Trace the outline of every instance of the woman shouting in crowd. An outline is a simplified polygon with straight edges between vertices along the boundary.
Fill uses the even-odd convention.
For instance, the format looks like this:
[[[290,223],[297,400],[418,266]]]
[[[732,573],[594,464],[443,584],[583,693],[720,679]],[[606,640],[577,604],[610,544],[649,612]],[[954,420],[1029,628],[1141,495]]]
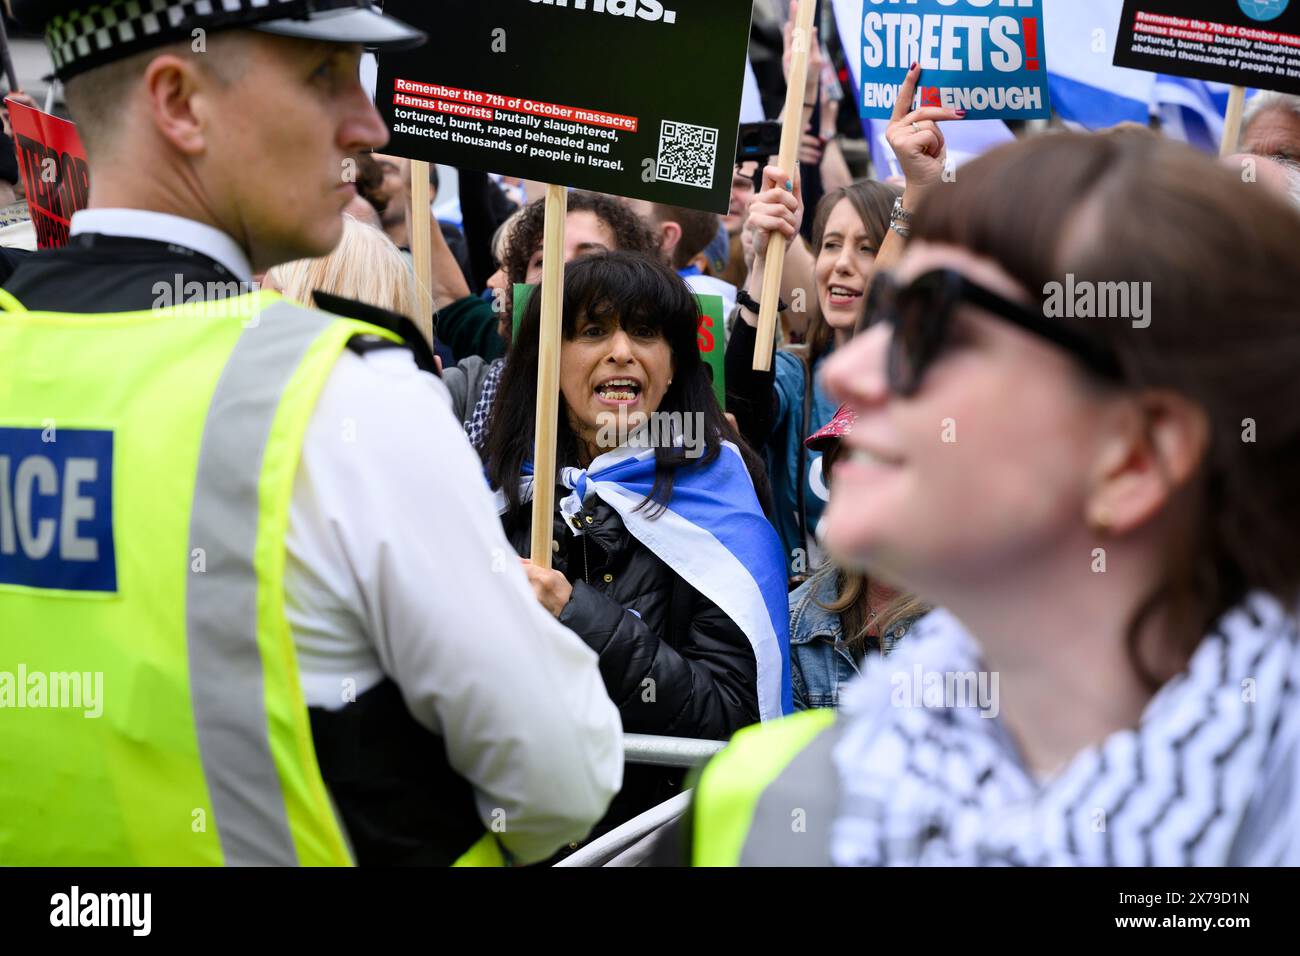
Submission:
[[[684,282],[665,265],[640,254],[613,252],[583,257],[566,266],[557,453],[554,571],[529,562],[526,569],[540,602],[598,653],[608,692],[620,710],[626,732],[721,740],[748,724],[791,711],[786,586],[781,546],[759,503],[765,489],[761,466],[724,421],[697,344],[698,306]],[[541,296],[531,297],[518,337],[503,374],[484,457],[491,484],[498,489],[506,533],[521,556],[529,555]],[[669,797],[683,774],[660,768],[629,768],[622,792],[599,832]]]

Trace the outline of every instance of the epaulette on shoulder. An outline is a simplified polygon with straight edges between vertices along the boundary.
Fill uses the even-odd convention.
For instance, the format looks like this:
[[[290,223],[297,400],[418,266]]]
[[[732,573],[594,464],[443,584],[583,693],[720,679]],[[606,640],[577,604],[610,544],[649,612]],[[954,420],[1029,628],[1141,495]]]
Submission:
[[[407,348],[413,353],[417,367],[434,375],[439,376],[431,345],[410,319],[402,314],[358,301],[334,295],[317,290],[313,294],[313,299],[318,308],[335,315],[368,323],[392,332],[402,339],[400,343],[377,335],[356,335],[347,343],[350,350],[361,355],[380,350],[395,348]]]

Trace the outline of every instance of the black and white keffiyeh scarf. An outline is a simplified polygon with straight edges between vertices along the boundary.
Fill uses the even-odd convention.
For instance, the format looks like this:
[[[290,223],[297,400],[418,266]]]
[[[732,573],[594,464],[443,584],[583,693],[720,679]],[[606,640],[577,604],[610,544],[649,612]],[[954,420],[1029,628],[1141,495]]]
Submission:
[[[1027,772],[1002,722],[972,700],[965,706],[899,693],[900,682],[922,674],[971,674],[982,669],[977,643],[952,615],[939,609],[921,621],[890,658],[873,660],[861,679],[845,693],[842,735],[833,754],[841,786],[841,805],[832,833],[831,854],[836,865],[1073,865],[1168,866],[1300,864],[1300,645],[1295,614],[1270,597],[1256,594],[1223,618],[1196,650],[1185,672],[1162,687],[1147,707],[1137,728],[1111,734],[1044,782]]]

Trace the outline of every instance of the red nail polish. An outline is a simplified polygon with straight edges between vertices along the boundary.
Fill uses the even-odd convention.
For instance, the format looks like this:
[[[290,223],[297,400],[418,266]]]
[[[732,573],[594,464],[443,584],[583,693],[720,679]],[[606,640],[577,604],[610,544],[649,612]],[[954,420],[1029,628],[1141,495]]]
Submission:
[[[916,70],[918,66],[918,62],[913,62],[911,65],[910,70]]]
[[[958,109],[954,111],[959,117],[963,117],[967,114],[967,110],[963,109]]]

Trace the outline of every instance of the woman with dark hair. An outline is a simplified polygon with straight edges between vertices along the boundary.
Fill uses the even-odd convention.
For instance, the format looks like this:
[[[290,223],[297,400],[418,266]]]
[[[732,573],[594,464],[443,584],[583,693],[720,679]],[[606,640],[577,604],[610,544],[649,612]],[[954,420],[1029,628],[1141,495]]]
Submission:
[[[443,377],[452,397],[453,412],[464,424],[473,447],[481,449],[486,439],[490,416],[508,348],[513,315],[513,289],[516,284],[538,284],[542,273],[542,243],[544,228],[544,200],[530,202],[512,222],[500,263],[504,276],[503,294],[491,302],[469,294],[468,288],[458,287],[449,299],[440,300],[437,332],[439,340],[449,346],[458,359],[457,367],[446,369]],[[573,191],[568,195],[565,235],[565,261],[598,251],[619,250],[658,256],[658,238],[641,218],[630,211],[622,200],[600,193]]]
[[[1300,864],[1300,546],[1300,301],[1294,288],[1300,217],[1283,202],[1186,147],[1142,132],[1054,134],[1007,146],[964,166],[957,181],[927,196],[915,213],[911,243],[895,271],[874,281],[867,328],[827,366],[826,384],[856,412],[824,525],[831,555],[939,604],[889,658],[872,661],[845,697],[841,721],[813,711],[771,735],[745,733],[704,771],[696,792],[695,860],[822,862],[844,865],[969,864],[1216,866]],[[775,826],[714,842],[720,821],[756,788],[727,789],[763,766],[768,799],[817,799],[833,821],[800,850]]]
[[[621,712],[625,732],[725,740],[743,726],[790,711],[785,578],[779,539],[762,513],[762,465],[728,425],[716,401],[697,341],[698,308],[688,288],[666,265],[638,254],[606,253],[579,258],[566,267],[558,420],[554,571],[526,562],[526,569],[540,602],[598,653],[607,690]],[[506,534],[522,557],[529,555],[541,296],[531,298],[502,378],[483,456],[490,482],[498,491]],[[604,827],[612,826],[670,796],[684,774],[659,768],[632,767]]]
[[[785,181],[779,170],[769,167],[765,172],[766,188],[751,203],[748,227],[755,237],[755,257],[727,347],[728,408],[748,442],[765,451],[777,507],[774,522],[782,538],[792,581],[802,580],[820,561],[813,535],[828,497],[820,452],[807,450],[803,442],[832,419],[838,404],[827,396],[819,380],[822,364],[835,348],[848,340],[860,322],[866,288],[876,255],[888,231],[891,211],[902,190],[874,181],[859,182],[828,192],[818,205],[813,224],[815,299],[802,304],[810,313],[807,342],[802,347],[777,351],[769,372],[752,369],[766,248],[771,235],[778,231],[796,243],[804,209],[796,183],[787,189],[776,184]]]

